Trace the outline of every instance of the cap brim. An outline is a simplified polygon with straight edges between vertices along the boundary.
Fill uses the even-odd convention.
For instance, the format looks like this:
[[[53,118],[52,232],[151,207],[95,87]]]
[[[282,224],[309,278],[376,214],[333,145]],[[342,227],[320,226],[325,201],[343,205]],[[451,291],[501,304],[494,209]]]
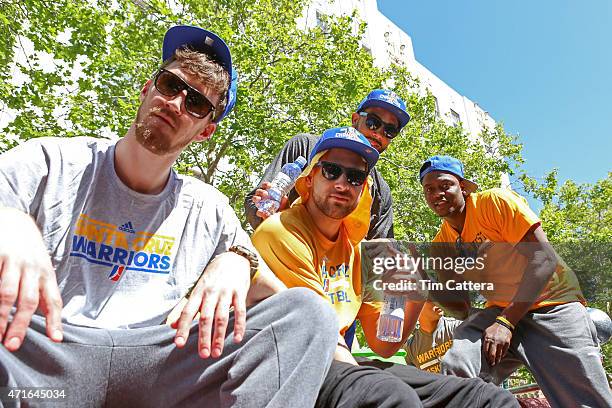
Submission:
[[[373,100],[367,100],[360,108],[360,112],[369,107],[379,107],[389,111],[397,117],[400,127],[403,128],[408,123],[410,119],[410,115],[406,112],[394,105],[385,101],[372,99]]]
[[[340,148],[349,150],[354,152],[365,158],[368,165],[368,170],[372,169],[376,164],[379,157],[379,153],[373,147],[369,147],[360,142],[354,140],[342,138],[331,138],[326,140],[325,140],[318,146],[317,151],[319,152],[333,148]]]
[[[211,32],[198,27],[190,26],[174,26],[167,31],[163,43],[162,56],[164,61],[173,56],[176,49],[184,46],[188,46],[192,49],[206,54],[223,66],[226,71],[231,74],[232,70],[232,60],[229,48],[221,38],[215,34]]]
[[[419,175],[419,179],[421,184],[423,183],[423,180],[427,174],[436,171],[451,174],[456,177],[457,177],[464,182],[465,190],[468,193],[472,193],[478,189],[478,185],[474,182],[470,180],[466,179],[455,173],[451,171],[438,169],[431,167],[429,167]]]

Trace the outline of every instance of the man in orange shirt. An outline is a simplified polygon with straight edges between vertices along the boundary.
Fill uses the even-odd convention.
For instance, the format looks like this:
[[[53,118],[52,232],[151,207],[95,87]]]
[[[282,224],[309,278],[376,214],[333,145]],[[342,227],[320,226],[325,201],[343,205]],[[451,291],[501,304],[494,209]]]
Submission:
[[[485,309],[468,317],[455,331],[453,345],[442,360],[442,373],[468,377],[480,377],[498,384],[522,364],[530,369],[550,403],[557,407],[577,406],[596,407],[612,406],[612,397],[600,359],[595,328],[584,307],[585,301],[574,274],[564,263],[549,244],[539,219],[528,206],[526,200],[510,190],[492,189],[476,193],[477,185],[464,177],[463,164],[457,159],[447,156],[434,156],[427,160],[420,169],[420,179],[427,204],[444,221],[433,243],[450,243],[455,249],[455,259],[476,258],[475,267],[464,271],[438,270],[438,276],[448,291],[466,282],[480,286],[480,292],[488,301]],[[460,301],[448,302],[448,298],[440,300],[467,316],[470,304],[466,291],[454,290]]]

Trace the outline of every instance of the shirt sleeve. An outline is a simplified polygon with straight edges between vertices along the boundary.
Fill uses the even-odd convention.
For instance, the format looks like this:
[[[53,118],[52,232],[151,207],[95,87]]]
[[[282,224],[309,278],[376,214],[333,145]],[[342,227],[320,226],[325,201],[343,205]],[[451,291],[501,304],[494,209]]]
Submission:
[[[499,189],[492,189],[480,198],[480,204],[485,223],[496,227],[506,241],[513,244],[519,243],[532,226],[541,223],[536,214],[530,208],[526,200],[511,190]]]
[[[49,156],[38,140],[32,139],[0,155],[0,206],[12,207],[29,214],[35,216],[40,206],[49,171]]]
[[[270,182],[286,163],[290,163],[295,161],[300,156],[304,157],[308,162],[310,152],[318,139],[317,136],[306,134],[298,134],[290,139],[267,167],[261,179],[257,184],[256,188],[251,191],[246,195],[244,203],[245,213],[246,219],[253,229],[256,229],[263,220],[256,215],[257,208],[251,199],[255,194],[256,189],[264,182]],[[297,197],[296,192],[292,190],[289,195],[290,202]]]
[[[217,216],[219,221],[223,226],[219,236],[218,242],[212,257],[228,251],[230,247],[237,245],[243,246],[255,252],[256,251],[247,233],[243,229],[239,220],[233,209],[226,200],[228,199],[223,195],[224,202],[221,206]]]
[[[255,232],[251,238],[253,243],[263,260],[277,277],[288,287],[306,287],[313,290],[327,301],[328,299],[323,290],[322,282],[314,261],[315,257],[310,246],[299,237],[289,232],[282,224],[280,220],[280,213],[267,219]]]
[[[394,238],[393,214],[391,190],[388,184],[382,177],[379,171],[375,168],[372,174],[374,183],[373,200],[371,212],[372,212],[370,226],[367,237],[368,240],[379,238]]]

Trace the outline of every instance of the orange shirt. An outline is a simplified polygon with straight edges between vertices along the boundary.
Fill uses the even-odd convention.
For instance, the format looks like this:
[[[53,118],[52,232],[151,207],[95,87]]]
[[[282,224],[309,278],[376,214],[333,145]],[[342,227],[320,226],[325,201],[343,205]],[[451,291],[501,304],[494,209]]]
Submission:
[[[475,243],[479,245],[488,242],[494,243],[486,252],[483,269],[472,268],[463,274],[464,280],[485,283],[493,283],[494,290],[481,290],[480,292],[487,300],[487,306],[495,306],[506,307],[514,297],[522,280],[528,259],[513,247],[521,240],[532,226],[540,223],[539,218],[529,207],[525,199],[514,192],[506,189],[492,189],[468,195],[466,199],[466,217],[461,239],[465,243]],[[530,310],[545,306],[578,301],[586,304],[574,272],[557,256],[558,262],[556,270],[546,286]],[[460,235],[445,220],[433,242],[455,243]]]

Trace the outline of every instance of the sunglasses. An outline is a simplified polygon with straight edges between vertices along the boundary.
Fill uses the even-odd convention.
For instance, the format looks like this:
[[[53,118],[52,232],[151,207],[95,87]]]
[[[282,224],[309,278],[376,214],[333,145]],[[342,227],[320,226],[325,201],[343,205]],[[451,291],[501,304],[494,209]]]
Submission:
[[[187,90],[187,94],[185,100],[185,108],[188,113],[197,118],[203,119],[209,114],[215,111],[215,108],[209,99],[208,99],[198,91],[189,85],[182,79],[173,73],[162,68],[159,71],[155,77],[154,86],[163,95],[171,97],[175,96],[184,90]]]
[[[397,126],[382,121],[379,117],[374,114],[365,112],[359,112],[359,115],[366,118],[365,123],[368,128],[373,131],[378,131],[382,126],[384,135],[389,139],[393,139],[395,137],[399,134],[400,130]]]
[[[326,179],[331,181],[336,180],[343,174],[345,174],[347,179],[348,183],[355,187],[358,187],[363,185],[367,178],[368,174],[366,171],[353,168],[347,168],[338,164],[331,162],[323,161],[319,161],[316,166],[321,168],[321,173]]]

